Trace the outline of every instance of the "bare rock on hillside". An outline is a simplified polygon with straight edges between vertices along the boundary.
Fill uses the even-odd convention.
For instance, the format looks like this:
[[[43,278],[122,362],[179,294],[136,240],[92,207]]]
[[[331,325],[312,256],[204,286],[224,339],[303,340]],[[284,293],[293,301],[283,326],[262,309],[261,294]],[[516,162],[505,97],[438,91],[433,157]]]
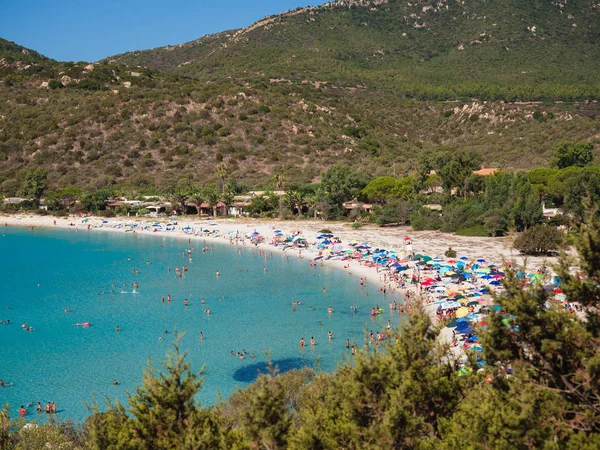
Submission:
[[[63,85],[64,87],[72,82],[72,78],[66,75],[63,75],[60,80]]]

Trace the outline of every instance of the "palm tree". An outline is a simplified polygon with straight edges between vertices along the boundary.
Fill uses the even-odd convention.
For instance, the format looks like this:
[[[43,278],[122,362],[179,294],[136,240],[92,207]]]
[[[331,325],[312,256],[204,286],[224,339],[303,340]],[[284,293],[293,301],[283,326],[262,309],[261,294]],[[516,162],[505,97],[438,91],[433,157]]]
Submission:
[[[180,206],[182,215],[185,215],[186,209],[186,203],[190,195],[189,191],[184,189],[179,188],[172,192],[171,197],[174,202]]]
[[[221,199],[221,200],[226,207],[227,215],[229,212],[229,208],[234,201],[234,193],[231,191],[227,190],[222,194]]]
[[[283,205],[281,191],[283,190],[285,183],[285,179],[284,175],[280,173],[276,173],[273,177],[273,181],[275,184],[276,188],[279,192],[279,218],[282,218],[283,214]]]
[[[205,197],[204,196],[204,192],[197,186],[193,186],[190,190],[190,198],[194,203],[196,207],[197,211],[197,215],[200,216],[201,212],[201,205],[203,202]]]
[[[217,165],[215,169],[215,172],[220,182],[222,188],[222,192],[224,195],[225,191],[225,179],[228,175],[229,173],[229,169],[226,164],[222,162]]]
[[[213,217],[217,217],[217,204],[219,201],[219,195],[216,190],[212,187],[207,185],[204,189],[204,196],[207,201],[208,204],[212,207],[213,211]]]
[[[300,192],[296,191],[290,191],[285,193],[283,200],[284,204],[288,206],[293,215],[296,210],[296,213],[299,217],[303,212],[307,205],[307,200],[304,194]]]

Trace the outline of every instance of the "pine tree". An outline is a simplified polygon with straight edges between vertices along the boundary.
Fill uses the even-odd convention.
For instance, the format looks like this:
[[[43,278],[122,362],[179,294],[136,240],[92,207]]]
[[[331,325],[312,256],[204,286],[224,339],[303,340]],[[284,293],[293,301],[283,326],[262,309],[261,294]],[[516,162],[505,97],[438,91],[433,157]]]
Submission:
[[[190,363],[185,361],[186,353],[181,354],[179,343],[180,335],[173,344],[174,350],[167,353],[167,360],[163,365],[165,372],[156,372],[150,363],[144,374],[142,386],[135,389],[136,393],[129,398],[130,411],[134,418],[132,429],[135,439],[144,443],[144,448],[185,448],[181,445],[185,442],[186,435],[192,432],[190,426],[198,412],[199,406],[194,399],[202,384],[199,373],[192,372]]]
[[[288,437],[291,425],[291,415],[286,404],[286,395],[284,387],[280,378],[276,376],[276,370],[270,365],[268,374],[261,375],[257,380],[253,390],[253,395],[248,397],[248,407],[243,410],[241,429],[251,449],[263,449],[274,450],[287,448]]]
[[[345,365],[334,375],[322,375],[307,392],[298,415],[300,426],[292,439],[290,449],[329,449],[348,448],[355,449],[386,448],[393,449],[416,448],[435,438],[438,433],[439,418],[449,417],[461,395],[460,385],[452,359],[445,356],[447,349],[436,341],[440,330],[432,326],[430,319],[424,311],[418,310],[411,314],[405,329],[388,341],[385,352],[359,352],[354,358],[354,365]]]
[[[505,315],[494,314],[487,320],[487,329],[481,336],[486,361],[496,377],[505,377],[508,371],[524,370],[533,387],[559,394],[567,406],[557,414],[572,431],[597,435],[600,431],[600,350],[598,310],[600,294],[600,235],[597,222],[590,218],[588,223],[580,226],[580,236],[577,240],[580,274],[573,274],[573,262],[563,255],[557,268],[558,275],[562,280],[561,287],[571,302],[578,302],[586,308],[585,318],[570,312],[549,298],[553,295],[540,284],[530,285],[528,280],[515,271],[507,270],[504,285],[506,292],[496,296],[495,302],[501,306]]]

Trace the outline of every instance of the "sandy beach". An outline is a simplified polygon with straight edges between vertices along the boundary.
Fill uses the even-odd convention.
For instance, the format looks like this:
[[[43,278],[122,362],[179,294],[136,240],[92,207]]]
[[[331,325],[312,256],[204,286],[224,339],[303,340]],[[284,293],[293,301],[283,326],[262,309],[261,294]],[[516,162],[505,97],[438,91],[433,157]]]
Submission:
[[[434,231],[414,231],[409,227],[382,228],[368,225],[354,230],[349,223],[314,221],[286,221],[239,218],[204,219],[192,216],[178,217],[175,225],[172,220],[141,217],[124,217],[108,218],[72,216],[65,218],[57,218],[50,216],[24,215],[0,216],[0,226],[7,226],[66,229],[79,233],[95,233],[99,232],[126,233],[134,240],[138,235],[168,236],[192,242],[212,242],[235,246],[235,236],[246,237],[253,234],[264,236],[264,241],[256,245],[265,252],[283,252],[290,257],[301,258],[309,265],[320,255],[316,245],[318,236],[327,230],[347,248],[350,244],[363,243],[374,249],[393,250],[399,258],[405,257],[406,238],[410,239],[413,253],[446,259],[444,253],[451,246],[457,253],[457,258],[464,257],[473,262],[481,258],[492,264],[501,264],[507,261],[520,265],[526,265],[530,271],[542,266],[551,267],[556,263],[556,258],[540,257],[530,257],[526,259],[512,249],[512,238],[465,237]],[[391,277],[385,278],[389,272],[380,271],[378,267],[368,266],[354,259],[329,259],[321,257],[320,262],[346,272],[356,279],[357,289],[361,278],[371,292],[387,288],[387,293],[398,297],[399,303],[404,303],[408,289],[412,289],[418,299],[417,285],[409,284],[403,289],[392,284]],[[274,246],[276,232],[282,236],[302,235],[310,245],[306,248]],[[432,320],[436,321],[437,305],[421,297],[421,301]],[[452,328],[442,328],[439,341],[451,344],[455,338]],[[451,350],[455,356],[460,357],[464,350],[456,346]],[[243,244],[252,245],[247,238]],[[134,228],[125,224],[138,224]],[[163,227],[155,227],[159,222]]]
[[[257,232],[265,237],[265,242],[258,245],[265,250],[281,251],[281,249],[270,245],[275,230],[280,230],[285,235],[300,232],[312,245],[322,230],[328,230],[343,243],[353,242],[366,243],[372,247],[396,251],[398,255],[404,255],[404,242],[407,237],[411,239],[414,253],[444,258],[444,252],[451,246],[457,253],[457,257],[466,256],[471,260],[483,258],[491,262],[501,263],[507,261],[533,268],[545,265],[550,266],[556,263],[556,258],[540,257],[530,257],[526,259],[512,248],[512,238],[466,237],[435,231],[414,231],[409,227],[397,227],[383,228],[372,225],[363,226],[359,229],[353,229],[349,223],[316,221],[285,221],[244,218],[230,218],[208,219],[191,216],[177,218],[177,223],[172,231],[160,231],[136,229],[138,235],[169,236],[195,240],[202,239],[229,244],[230,233],[238,233],[242,235]],[[68,218],[20,214],[0,216],[0,225],[7,226],[54,228],[70,229],[76,232],[108,232],[125,233],[124,229],[115,226],[134,222],[138,224],[167,223],[166,219],[156,219],[144,217],[124,217],[108,218],[72,216]],[[345,271],[354,276],[366,278],[369,283],[382,285],[381,276],[375,268],[364,266],[355,261],[329,261],[324,262]],[[308,260],[313,259],[319,254],[314,246],[307,249],[288,249],[286,253]],[[191,234],[188,227],[197,230],[202,229],[217,230],[212,234]]]

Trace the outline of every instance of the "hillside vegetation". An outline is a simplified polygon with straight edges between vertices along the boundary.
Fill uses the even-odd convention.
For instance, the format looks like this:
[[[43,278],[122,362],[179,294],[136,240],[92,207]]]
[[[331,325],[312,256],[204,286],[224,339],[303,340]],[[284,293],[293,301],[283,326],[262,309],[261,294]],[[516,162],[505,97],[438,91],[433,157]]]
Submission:
[[[34,167],[48,170],[50,187],[112,188],[139,193],[171,192],[177,185],[204,184],[218,180],[216,167],[226,170],[228,179],[248,188],[273,187],[273,174],[283,174],[289,184],[315,183],[331,164],[348,164],[369,179],[383,175],[403,176],[415,174],[420,156],[441,150],[478,151],[487,167],[526,169],[548,165],[559,141],[597,143],[600,136],[596,118],[600,111],[596,99],[599,53],[597,8],[587,0],[564,3],[488,1],[443,2],[433,3],[377,0],[332,3],[268,17],[247,28],[208,36],[187,44],[117,56],[101,63],[57,62],[11,42],[0,39],[0,179],[0,196],[18,195],[26,173]],[[544,98],[543,102],[488,101],[483,99]]]
[[[548,1],[480,0],[457,1],[380,0],[371,2],[337,1],[318,7],[309,7],[266,18],[246,28],[207,36],[189,43],[109,57],[107,61],[144,66],[207,80],[215,80],[226,76],[335,83],[350,86],[362,85],[390,88],[401,94],[422,99],[446,99],[468,97],[491,100],[520,100],[551,99],[555,100],[596,99],[600,94],[600,49],[599,40],[600,20],[598,4],[591,0]]]
[[[244,85],[232,81],[216,84],[207,84],[185,79],[171,79],[152,72],[133,78],[128,70],[97,64],[93,71],[83,74],[84,64],[61,65],[65,73],[80,77],[79,83],[72,82],[61,88],[42,87],[42,83],[57,83],[66,76],[58,69],[45,69],[34,77],[0,85],[0,95],[5,101],[0,104],[0,173],[1,193],[15,195],[24,169],[44,166],[51,174],[51,184],[63,187],[70,185],[101,187],[117,183],[143,189],[155,187],[165,191],[183,177],[199,184],[215,179],[215,166],[222,162],[227,165],[231,178],[242,184],[261,187],[269,183],[274,173],[283,172],[290,182],[305,183],[316,181],[323,170],[333,163],[347,163],[368,176],[411,174],[418,156],[441,146],[481,151],[486,165],[508,168],[530,168],[549,163],[558,141],[597,141],[599,137],[595,116],[598,111],[595,105],[568,106],[520,105],[473,103],[425,103],[406,100],[380,91],[334,89],[318,90],[301,86]],[[123,83],[133,83],[129,89]]]

